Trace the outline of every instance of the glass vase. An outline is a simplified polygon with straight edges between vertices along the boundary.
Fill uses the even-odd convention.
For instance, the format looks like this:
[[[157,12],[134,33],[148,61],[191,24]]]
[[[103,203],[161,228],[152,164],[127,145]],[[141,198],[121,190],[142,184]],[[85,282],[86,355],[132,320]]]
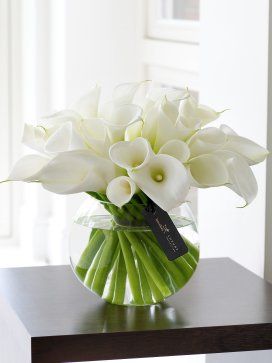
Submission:
[[[143,205],[133,201],[120,208],[108,202],[98,201],[90,196],[80,208],[75,216],[70,236],[70,255],[71,265],[75,274],[85,287],[111,304],[139,306],[155,304],[161,302],[181,289],[189,280],[195,271],[199,260],[199,244],[196,223],[190,208],[187,203],[169,213],[171,218],[188,247],[188,253],[172,261],[168,260],[151,229],[146,223],[142,214]]]

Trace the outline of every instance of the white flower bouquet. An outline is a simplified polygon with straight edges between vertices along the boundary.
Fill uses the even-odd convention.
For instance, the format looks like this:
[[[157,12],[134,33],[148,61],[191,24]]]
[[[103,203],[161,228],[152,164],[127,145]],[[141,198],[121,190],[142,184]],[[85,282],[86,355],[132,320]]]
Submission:
[[[170,262],[152,231],[147,229],[143,211],[150,201],[166,212],[183,205],[191,186],[202,188],[226,186],[243,198],[247,206],[257,195],[257,184],[251,166],[264,160],[269,152],[254,142],[237,134],[229,126],[211,127],[207,125],[218,118],[223,111],[219,112],[197,103],[188,90],[184,92],[170,88],[158,87],[150,82],[120,84],[114,90],[111,101],[104,103],[100,102],[100,88],[96,86],[70,108],[39,120],[37,126],[25,124],[23,142],[38,153],[22,157],[15,165],[10,174],[8,181],[40,182],[46,190],[61,194],[85,192],[101,202],[112,217],[110,228],[98,228],[94,223],[87,243],[74,267],[77,275],[88,288],[112,303],[142,305],[156,303],[173,294],[187,282],[195,270],[199,256],[198,247],[183,236],[188,252]]]

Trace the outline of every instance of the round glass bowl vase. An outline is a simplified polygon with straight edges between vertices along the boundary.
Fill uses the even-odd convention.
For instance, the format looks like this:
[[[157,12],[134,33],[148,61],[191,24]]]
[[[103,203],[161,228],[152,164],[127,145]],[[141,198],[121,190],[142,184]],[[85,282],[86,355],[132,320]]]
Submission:
[[[150,228],[144,221],[141,211],[142,206],[129,203],[120,208],[106,202],[101,202],[93,198],[89,197],[80,208],[75,216],[70,235],[70,255],[71,265],[75,274],[85,287],[108,302],[113,304],[135,306],[151,305],[161,302],[181,289],[189,280],[195,271],[199,260],[199,244],[196,223],[190,208],[187,203],[169,213],[175,225],[182,236],[188,248],[188,253],[172,261],[167,258]]]

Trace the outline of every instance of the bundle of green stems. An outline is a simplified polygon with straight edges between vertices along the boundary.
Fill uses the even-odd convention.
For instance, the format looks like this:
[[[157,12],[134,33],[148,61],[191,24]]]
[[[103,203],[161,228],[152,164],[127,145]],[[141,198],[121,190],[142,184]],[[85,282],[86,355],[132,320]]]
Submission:
[[[128,203],[121,208],[109,203],[105,195],[98,193],[88,193],[102,203],[104,207],[112,216],[112,229],[106,229],[92,228],[89,240],[75,268],[75,272],[84,285],[110,303],[122,305],[148,305],[160,302],[183,287],[195,271],[199,258],[199,251],[196,246],[183,236],[189,251],[184,255],[172,261],[168,259],[158,243],[156,237],[144,221],[142,210],[147,204],[148,198],[142,193],[138,194]]]

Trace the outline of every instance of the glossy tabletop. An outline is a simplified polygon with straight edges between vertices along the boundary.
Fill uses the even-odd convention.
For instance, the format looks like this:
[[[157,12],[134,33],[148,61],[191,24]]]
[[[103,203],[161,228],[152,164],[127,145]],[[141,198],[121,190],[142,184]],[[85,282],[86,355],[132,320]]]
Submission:
[[[248,350],[272,349],[272,286],[230,259],[202,259],[195,274],[187,285],[177,294],[167,299],[165,303],[144,307],[126,307],[111,305],[104,302],[81,285],[68,266],[54,266],[0,269],[0,300],[1,304],[0,317],[10,329],[19,324],[23,334],[30,339],[31,362],[73,362],[90,360],[124,358],[187,354],[213,353]]]

